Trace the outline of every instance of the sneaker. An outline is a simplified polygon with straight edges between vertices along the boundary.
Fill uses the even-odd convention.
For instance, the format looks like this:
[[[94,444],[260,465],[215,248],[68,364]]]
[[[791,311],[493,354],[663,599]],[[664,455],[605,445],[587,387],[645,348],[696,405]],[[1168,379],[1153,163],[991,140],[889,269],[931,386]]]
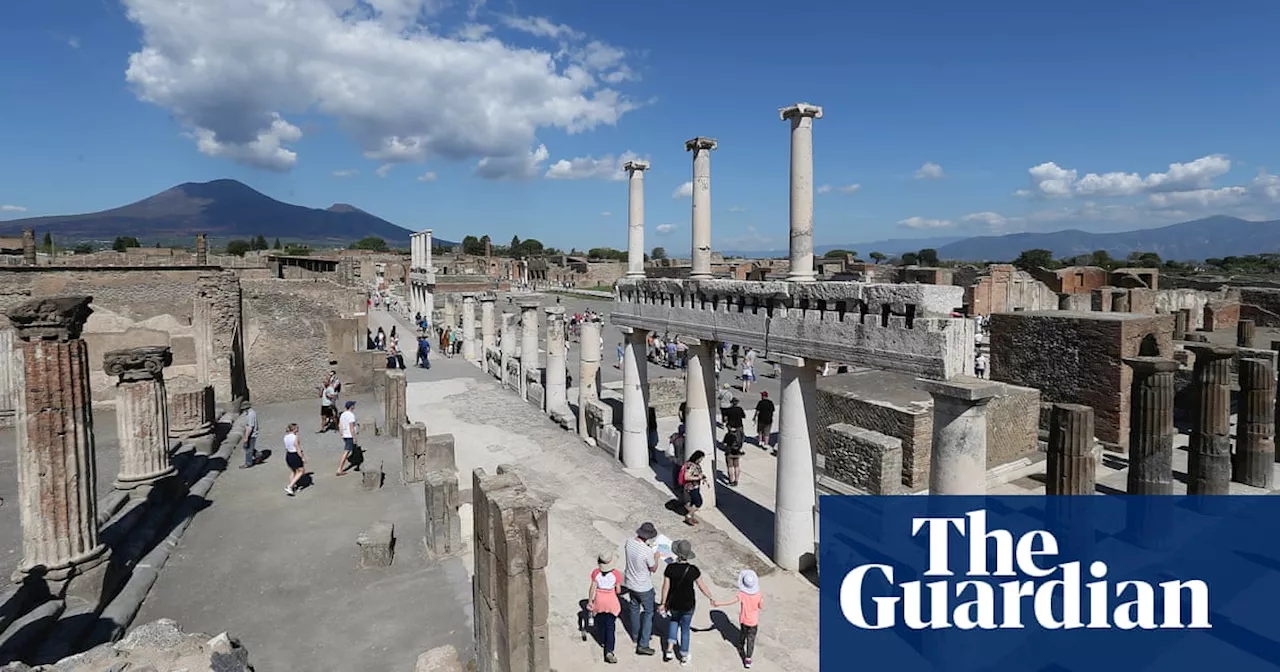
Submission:
[[[744,661],[744,667],[748,669],[750,669],[752,665],[752,659],[750,658],[745,658]]]
[[[670,662],[673,657],[672,653],[669,651],[663,651],[663,662]]]
[[[295,492],[294,488],[288,487],[287,486],[284,490],[285,494],[289,496],[294,496]]]
[[[636,649],[636,654],[642,656],[651,656],[655,655],[655,651],[651,648],[647,646],[638,646]]]
[[[683,667],[689,667],[691,660],[690,655],[687,653],[683,655],[680,661],[680,665]]]
[[[613,664],[617,663],[617,660],[613,652],[609,652],[604,655],[604,660],[606,663]]]

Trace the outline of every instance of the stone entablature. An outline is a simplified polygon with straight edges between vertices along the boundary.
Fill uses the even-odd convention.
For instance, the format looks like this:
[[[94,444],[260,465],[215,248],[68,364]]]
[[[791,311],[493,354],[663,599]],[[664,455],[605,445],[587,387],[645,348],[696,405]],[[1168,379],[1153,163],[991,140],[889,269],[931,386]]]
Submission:
[[[618,282],[611,321],[615,325],[754,347],[767,355],[784,354],[905,372],[944,380],[967,373],[972,365],[974,344],[973,324],[967,319],[947,317],[963,302],[963,288],[951,286],[871,284],[851,282],[796,283],[713,280],[623,279]]]

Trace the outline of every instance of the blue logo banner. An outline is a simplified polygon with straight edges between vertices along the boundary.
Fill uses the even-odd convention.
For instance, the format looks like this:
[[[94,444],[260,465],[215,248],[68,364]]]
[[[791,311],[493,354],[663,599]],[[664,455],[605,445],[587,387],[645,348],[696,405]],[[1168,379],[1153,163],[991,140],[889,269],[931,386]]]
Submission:
[[[820,503],[820,662],[823,671],[858,670],[976,672],[1099,671],[1232,672],[1280,669],[1280,497],[1133,497],[1116,495],[1067,497],[823,496]]]

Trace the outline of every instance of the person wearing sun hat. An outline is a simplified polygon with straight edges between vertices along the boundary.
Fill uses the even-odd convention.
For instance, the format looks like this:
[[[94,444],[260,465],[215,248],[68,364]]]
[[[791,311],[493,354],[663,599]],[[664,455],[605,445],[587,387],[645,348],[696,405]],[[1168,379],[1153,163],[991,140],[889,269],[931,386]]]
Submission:
[[[597,568],[592,571],[588,599],[588,613],[593,617],[598,639],[604,648],[604,659],[606,663],[617,663],[614,653],[616,629],[616,620],[621,611],[619,595],[623,580],[622,573],[614,567],[615,553],[612,548],[597,555]]]
[[[722,607],[739,604],[740,637],[738,647],[745,668],[751,668],[754,648],[758,632],[759,612],[764,608],[763,597],[761,593],[757,573],[750,569],[743,569],[739,574],[737,582],[737,595],[733,600],[726,602],[712,602],[713,607]]]
[[[655,599],[652,575],[660,564],[661,551],[655,547],[658,533],[652,522],[644,522],[636,531],[636,535],[627,541],[624,548],[625,564],[623,587],[628,596],[628,612],[632,633],[635,638],[637,655],[645,656],[654,655],[655,651],[649,645],[651,640]]]
[[[696,606],[695,587],[714,603],[714,597],[703,582],[700,569],[691,563],[696,557],[691,544],[688,540],[677,540],[671,546],[677,561],[667,565],[664,574],[661,603],[669,622],[667,642],[671,643],[672,651],[664,650],[663,661],[670,661],[673,654],[679,658],[682,666],[689,666],[691,659],[690,648],[691,622]]]

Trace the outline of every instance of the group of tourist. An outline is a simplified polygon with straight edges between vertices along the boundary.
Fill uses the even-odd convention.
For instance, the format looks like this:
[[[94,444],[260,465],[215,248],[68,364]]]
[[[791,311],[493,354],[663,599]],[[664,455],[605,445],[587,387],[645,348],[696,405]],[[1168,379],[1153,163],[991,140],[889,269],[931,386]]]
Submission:
[[[692,621],[697,605],[697,592],[701,592],[715,608],[739,605],[739,632],[738,651],[744,667],[751,668],[760,615],[764,605],[758,577],[752,569],[744,569],[739,572],[735,598],[718,602],[705,582],[701,571],[693,562],[697,557],[689,540],[678,540],[666,546],[652,523],[646,521],[624,545],[624,568],[621,572],[615,566],[615,551],[611,549],[599,554],[596,568],[591,572],[587,601],[587,625],[595,628],[597,641],[603,646],[605,663],[616,663],[616,621],[622,613],[621,598],[626,597],[630,629],[634,638],[636,655],[649,656],[657,653],[651,646],[655,617],[666,619],[666,637],[660,643],[664,661],[679,660],[682,666],[690,666]],[[661,569],[662,575],[661,592],[655,589],[653,575]]]

